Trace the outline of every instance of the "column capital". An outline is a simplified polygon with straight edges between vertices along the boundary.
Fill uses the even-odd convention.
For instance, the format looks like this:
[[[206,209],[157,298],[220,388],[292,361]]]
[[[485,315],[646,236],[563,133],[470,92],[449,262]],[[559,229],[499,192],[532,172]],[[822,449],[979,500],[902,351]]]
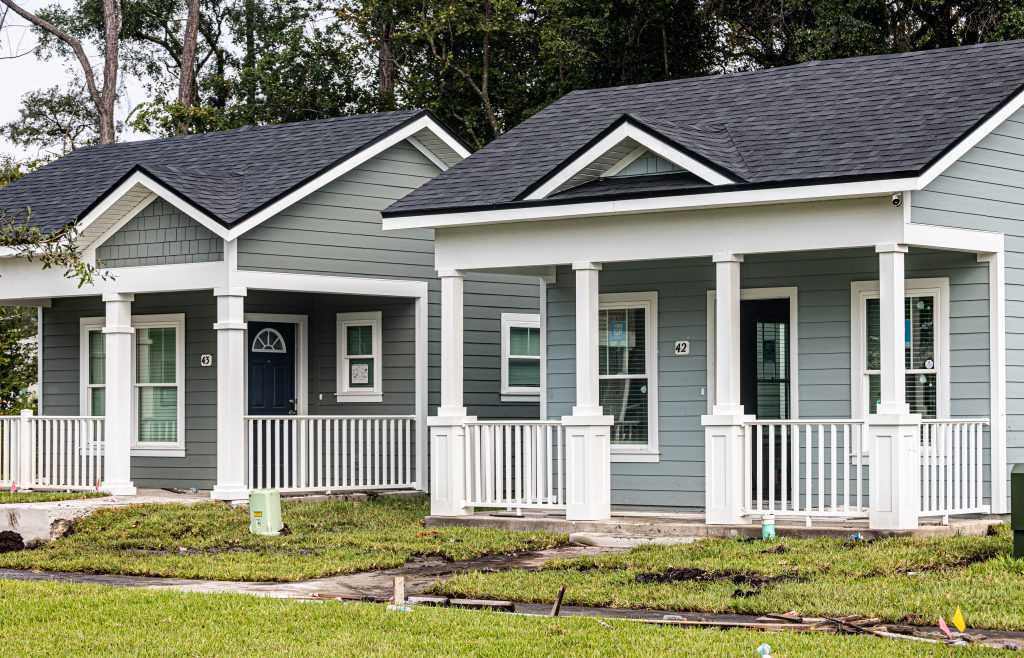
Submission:
[[[462,270],[454,269],[446,268],[448,269],[438,269],[437,274],[439,278],[461,278],[465,275]]]
[[[729,262],[742,263],[744,259],[744,256],[740,254],[736,254],[729,252],[724,252],[722,253],[717,253],[712,255],[712,260],[716,263],[727,263]]]
[[[104,293],[102,296],[102,301],[106,303],[109,302],[134,302],[134,293]]]
[[[908,253],[908,246],[904,244],[888,243],[876,244],[875,251],[878,253]]]
[[[589,261],[577,261],[572,263],[572,268],[575,270],[593,270],[600,271],[602,268],[602,264],[600,263]]]
[[[235,297],[247,297],[247,288],[243,286],[233,286],[229,287],[225,287],[215,288],[212,294],[216,297],[230,296]]]

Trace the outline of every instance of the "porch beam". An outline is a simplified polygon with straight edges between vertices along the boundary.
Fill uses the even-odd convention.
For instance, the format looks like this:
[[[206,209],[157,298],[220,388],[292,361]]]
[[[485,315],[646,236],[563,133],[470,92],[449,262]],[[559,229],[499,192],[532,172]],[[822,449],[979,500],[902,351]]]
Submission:
[[[213,326],[217,336],[217,457],[217,482],[210,496],[215,500],[238,500],[248,498],[249,484],[246,477],[247,461],[245,416],[247,404],[244,373],[246,368],[246,344],[245,299],[247,292],[246,288],[233,287],[214,289],[217,305],[217,321]]]
[[[132,356],[135,331],[132,325],[132,304],[135,295],[126,293],[106,293],[102,298],[105,305],[105,325],[102,331],[105,338],[105,370],[106,410],[104,444],[104,478],[100,488],[114,495],[136,495],[136,489],[131,479],[130,460],[133,426],[133,379]]]

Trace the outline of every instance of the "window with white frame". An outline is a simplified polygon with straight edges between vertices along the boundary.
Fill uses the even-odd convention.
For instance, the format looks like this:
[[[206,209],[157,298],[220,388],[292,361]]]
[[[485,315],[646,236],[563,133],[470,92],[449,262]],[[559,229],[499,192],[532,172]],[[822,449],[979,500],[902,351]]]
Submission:
[[[501,315],[501,392],[504,400],[508,400],[521,396],[535,399],[539,396],[541,387],[541,350],[540,319],[538,314],[513,314],[507,313]]]
[[[600,403],[605,414],[613,417],[614,423],[611,433],[612,452],[630,454],[657,453],[657,395],[656,368],[657,346],[656,330],[657,318],[657,293],[601,294],[599,312],[599,383]]]
[[[338,313],[337,319],[338,355],[337,363],[338,373],[338,388],[337,397],[339,401],[360,402],[382,402],[382,378],[381,367],[382,345],[382,313],[378,312]]]
[[[132,322],[135,332],[133,359],[133,425],[132,448],[139,451],[157,451],[180,450],[184,448],[184,341],[185,321],[183,313],[166,315],[134,316]],[[82,320],[81,360],[81,411],[82,415],[101,416],[106,414],[105,366],[106,358],[102,319],[91,318]]]
[[[906,400],[911,412],[932,419],[945,415],[949,397],[948,384],[948,365],[945,348],[948,340],[948,314],[945,309],[944,295],[948,285],[945,280],[925,281],[908,280],[906,284],[904,306],[904,356]],[[881,321],[880,300],[876,284],[860,283],[854,314],[859,333],[857,361],[854,365],[859,377],[859,409],[862,414],[875,414],[881,398],[881,350],[880,345]]]

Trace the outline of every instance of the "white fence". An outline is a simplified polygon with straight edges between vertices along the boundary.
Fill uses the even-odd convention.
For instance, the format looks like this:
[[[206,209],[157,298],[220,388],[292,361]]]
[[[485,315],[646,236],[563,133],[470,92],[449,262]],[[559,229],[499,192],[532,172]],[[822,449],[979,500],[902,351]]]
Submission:
[[[865,504],[868,491],[866,462],[863,447],[867,437],[866,428],[862,422],[849,420],[759,420],[746,424],[745,457],[744,461],[746,509],[750,514],[808,517],[864,517],[869,514]]]
[[[414,488],[418,477],[426,476],[416,472],[416,430],[413,416],[246,416],[248,440],[248,481],[251,489],[271,488],[286,491],[298,491]]]
[[[19,488],[74,490],[93,490],[103,479],[103,447],[104,417],[78,417],[34,416],[27,414],[20,417],[0,417],[0,484],[8,488],[13,482]]]
[[[467,506],[504,508],[508,510],[537,509],[565,509],[565,433],[560,421],[475,421],[466,424],[465,449]]]
[[[989,423],[988,419],[955,419],[941,421],[927,420],[922,423],[920,432],[921,486],[921,514],[947,516],[952,514],[987,513],[990,507],[984,503],[984,454],[985,430]]]

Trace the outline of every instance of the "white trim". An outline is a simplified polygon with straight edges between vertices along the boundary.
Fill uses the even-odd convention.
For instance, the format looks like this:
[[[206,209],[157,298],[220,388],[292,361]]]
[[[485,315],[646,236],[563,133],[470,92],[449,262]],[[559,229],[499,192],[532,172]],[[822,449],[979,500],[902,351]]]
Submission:
[[[186,395],[185,352],[185,313],[132,316],[132,329],[159,328],[174,327],[176,334],[176,380],[174,386],[177,390],[177,440],[173,443],[140,442],[138,436],[138,420],[139,392],[141,388],[172,387],[167,385],[142,384],[138,382],[138,369],[137,365],[138,351],[138,331],[133,340],[132,361],[133,383],[132,428],[131,446],[133,455],[147,456],[171,456],[169,452],[181,452],[180,456],[184,457],[185,443],[185,409]]]
[[[406,139],[413,147],[428,159],[443,172],[447,170],[450,167],[432,151],[421,143],[420,141],[413,136],[411,136]]]
[[[649,151],[647,147],[643,145],[639,145],[604,172],[600,174],[601,178],[613,176],[617,174]]]
[[[338,402],[358,402],[379,403],[383,401],[383,343],[382,339],[383,327],[381,310],[367,312],[346,312],[337,314],[336,325],[337,329],[336,340],[337,349],[336,364],[337,387],[336,398]],[[373,362],[373,380],[371,388],[351,387],[349,380],[349,369],[346,362],[351,358],[368,359],[367,355],[349,356],[348,351],[346,329],[350,326],[370,326],[372,330],[372,354],[368,356]]]
[[[540,314],[502,313],[500,319],[500,352],[501,356],[500,369],[501,376],[500,385],[501,401],[506,402],[538,402],[542,383],[538,382],[538,387],[513,387],[508,385],[508,369],[509,359],[513,357],[510,353],[511,328],[530,328],[538,330],[538,340],[540,336],[541,321]],[[514,357],[525,359],[536,359],[539,365],[543,359],[543,354],[539,353],[538,357]]]
[[[945,277],[905,279],[905,296],[935,296],[937,313],[936,318],[938,325],[935,331],[936,378],[938,389],[936,397],[936,418],[950,418],[950,341],[949,320],[950,316],[949,279]],[[851,322],[850,326],[851,346],[850,377],[851,391],[851,418],[860,420],[867,419],[867,386],[863,368],[866,339],[864,305],[867,299],[879,297],[879,281],[851,281]]]
[[[795,286],[787,287],[741,288],[739,301],[779,299],[789,300],[790,342],[790,420],[800,420],[799,407],[799,318],[798,305],[799,289]],[[707,408],[709,414],[711,414],[715,403],[715,374],[716,318],[715,309],[716,291],[711,289],[707,291]]]
[[[96,331],[101,332],[105,326],[105,317],[81,317],[79,323],[79,416],[93,416],[90,406],[91,396],[89,392],[90,388],[99,386],[89,384],[89,333]],[[101,387],[106,388],[106,383]]]
[[[429,116],[423,116],[404,126],[400,129],[370,144],[357,153],[327,170],[276,201],[264,207],[242,222],[231,227],[226,233],[225,239],[233,240],[329,183],[395,145],[406,140],[422,130],[427,130],[433,133],[454,151],[464,158],[469,156],[468,151],[455,139]]]
[[[414,411],[416,419],[416,488],[429,493],[430,479],[428,475],[428,436],[427,425],[429,385],[429,301],[425,291],[424,294],[415,299],[415,396]]]
[[[685,169],[713,185],[727,185],[736,182],[673,146],[655,137],[645,130],[629,122],[625,122],[563,167],[553,176],[527,196],[525,200],[540,200],[545,198],[610,150],[628,138],[637,142],[653,153]]]
[[[251,313],[244,313],[244,322],[263,322],[287,324],[295,324],[295,350],[294,354],[295,366],[295,383],[294,387],[296,403],[296,415],[308,415],[308,397],[307,393],[308,373],[308,316],[299,314]],[[248,327],[245,334],[246,354],[246,366],[244,375],[246,396],[246,409],[248,402],[248,362],[250,350]]]
[[[539,418],[543,421],[548,420],[548,403],[547,366],[547,340],[548,318],[547,304],[548,290],[548,282],[545,277],[539,277],[539,289],[538,298],[541,354],[540,381]]]
[[[626,446],[611,444],[611,462],[655,462],[660,460],[659,437],[659,418],[660,414],[659,395],[659,372],[658,327],[660,318],[658,310],[658,291],[640,291],[642,292],[604,293],[599,295],[598,310],[641,308],[646,310],[646,352],[645,375],[648,381],[648,443],[645,447]],[[613,376],[599,376],[599,380]]]
[[[87,262],[95,263],[97,250],[155,200],[160,197],[154,193],[150,192],[147,196],[103,233],[93,239],[88,240],[88,245],[83,251],[83,259]]]
[[[978,261],[988,263],[989,313],[990,412],[991,469],[990,473],[991,491],[991,511],[995,514],[1008,513],[1007,499],[1006,388],[1006,324],[1005,255],[1000,253],[978,255]]]
[[[910,223],[905,226],[902,244],[910,246],[974,253],[989,253],[1004,252],[1004,234],[978,230],[938,226],[918,223]]]
[[[43,386],[44,376],[43,363],[44,365],[43,352],[44,322],[44,306],[40,305],[37,308],[37,326],[36,347],[37,369],[37,392],[36,405],[38,415],[43,415]]]

